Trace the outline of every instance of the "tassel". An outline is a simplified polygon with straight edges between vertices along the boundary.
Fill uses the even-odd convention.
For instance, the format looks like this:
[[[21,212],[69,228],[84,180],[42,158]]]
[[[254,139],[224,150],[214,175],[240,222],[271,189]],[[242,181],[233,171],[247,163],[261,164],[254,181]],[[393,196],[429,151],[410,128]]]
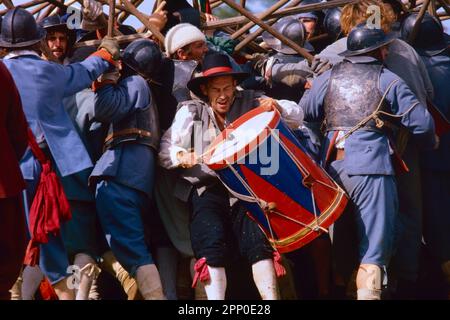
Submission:
[[[273,253],[273,257],[275,272],[277,277],[282,277],[286,275],[286,270],[282,264],[281,263],[281,256],[279,252],[278,251],[274,251]]]
[[[39,244],[48,243],[48,234],[52,234],[57,235],[60,230],[60,225],[62,221],[66,221],[71,219],[71,213],[69,204],[61,184],[56,174],[52,168],[50,162],[37,144],[34,136],[30,128],[28,128],[28,142],[33,154],[41,164],[42,169],[38,187],[31,206],[29,216],[29,228],[31,239],[28,246],[24,263],[31,266],[37,264],[39,260]]]
[[[203,257],[196,262],[194,266],[195,273],[192,285],[192,288],[195,288],[199,279],[201,282],[205,282],[211,279],[210,278],[209,272],[207,267],[206,258]]]
[[[39,244],[32,240],[30,240],[27,247],[25,256],[23,264],[31,266],[35,266],[39,263],[40,251]]]

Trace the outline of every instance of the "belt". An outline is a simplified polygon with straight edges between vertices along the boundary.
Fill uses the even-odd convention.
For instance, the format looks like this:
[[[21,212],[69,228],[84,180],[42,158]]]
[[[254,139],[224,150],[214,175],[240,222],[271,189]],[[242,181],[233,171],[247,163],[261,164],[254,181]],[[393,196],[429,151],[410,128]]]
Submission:
[[[105,140],[105,144],[107,144],[113,140],[113,139],[130,135],[137,135],[142,138],[147,136],[147,138],[151,137],[151,132],[145,130],[134,128],[128,128],[130,129],[125,129],[118,132],[115,132],[108,135]]]
[[[343,149],[336,149],[336,155],[335,160],[343,160],[345,156],[345,150]]]

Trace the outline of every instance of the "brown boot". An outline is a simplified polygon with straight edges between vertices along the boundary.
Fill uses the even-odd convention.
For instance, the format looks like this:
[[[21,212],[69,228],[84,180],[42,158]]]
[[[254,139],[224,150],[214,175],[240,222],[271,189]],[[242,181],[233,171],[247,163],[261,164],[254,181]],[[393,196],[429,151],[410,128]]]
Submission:
[[[100,266],[104,270],[105,270],[116,278],[120,283],[126,294],[127,294],[128,300],[144,300],[139,292],[137,283],[121,265],[116,259],[112,252],[113,251],[107,251],[102,257],[102,262]]]

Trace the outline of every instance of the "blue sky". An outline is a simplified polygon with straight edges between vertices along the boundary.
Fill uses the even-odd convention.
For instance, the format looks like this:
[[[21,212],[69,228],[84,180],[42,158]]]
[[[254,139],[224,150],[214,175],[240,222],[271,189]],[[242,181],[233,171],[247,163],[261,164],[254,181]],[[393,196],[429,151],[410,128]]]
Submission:
[[[139,6],[139,10],[144,13],[148,14],[152,11],[154,4],[155,0],[144,0],[144,2]],[[248,0],[250,10],[258,12],[264,9],[259,0]],[[141,27],[142,25],[136,17],[130,16],[126,21],[126,23],[131,25],[136,28],[137,27]],[[14,4],[18,5],[22,3],[28,2],[30,0],[12,0]],[[103,8],[105,12],[108,12],[108,6],[104,5]],[[3,4],[0,4],[0,10],[3,10],[5,8]],[[76,3],[72,6],[79,8],[80,7],[78,3]],[[188,0],[188,2],[192,3],[192,0]]]
[[[260,1],[256,0],[248,0],[247,5],[250,10],[254,12],[260,12],[264,9],[264,5]],[[145,13],[149,14],[152,10],[155,0],[145,0],[144,3],[139,6],[139,10]],[[134,17],[131,17],[126,20],[126,23],[131,25],[135,27],[140,27],[141,23]],[[442,22],[447,33],[450,33],[450,20],[445,20],[447,21]],[[29,0],[13,0],[13,4],[18,4],[23,3]],[[104,11],[107,12],[108,10],[108,6],[103,6]],[[2,10],[5,8],[3,4],[0,4],[0,9]],[[74,6],[79,8],[78,2]],[[192,2],[192,0],[187,1]],[[239,2],[238,0],[234,1]]]

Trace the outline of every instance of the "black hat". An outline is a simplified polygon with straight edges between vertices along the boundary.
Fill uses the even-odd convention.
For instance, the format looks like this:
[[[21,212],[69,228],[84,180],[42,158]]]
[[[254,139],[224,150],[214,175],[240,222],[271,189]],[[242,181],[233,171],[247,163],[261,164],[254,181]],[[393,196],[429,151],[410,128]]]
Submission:
[[[449,36],[444,33],[441,22],[435,17],[427,13],[425,13],[418,29],[415,40],[410,44],[422,55],[432,56],[440,53],[447,49],[449,44]],[[414,26],[418,14],[414,13],[407,16],[403,22],[401,28],[401,38],[407,42]]]
[[[46,29],[47,32],[51,31],[54,29],[62,30],[64,32],[68,32],[69,30],[67,26],[67,22],[63,21],[61,17],[58,15],[52,15],[45,18],[38,23],[42,28]]]
[[[73,46],[73,45],[76,41],[76,30],[72,29],[69,29],[67,25],[67,21],[65,16],[62,17],[58,15],[51,15],[53,16],[49,16],[42,20],[38,23],[41,27],[45,29],[47,33],[50,33],[56,31],[60,31],[66,34],[68,39],[68,43],[69,47]]]
[[[2,22],[2,32],[0,36],[0,47],[11,48],[21,48],[31,46],[41,41],[46,35],[46,31],[37,24],[33,16],[26,10],[19,7],[16,7],[7,11]]]
[[[199,10],[192,7],[190,3],[185,0],[172,0],[167,2],[165,8],[167,12],[167,23],[161,31],[161,33],[165,35],[172,27],[180,23],[189,23],[196,26],[200,28],[201,23],[200,14]],[[176,15],[173,13],[178,13]]]
[[[374,28],[368,28],[366,23],[361,23],[352,29],[349,34],[347,40],[347,50],[339,54],[341,56],[352,56],[361,55],[370,52],[390,43],[395,40],[395,36],[392,34],[386,35],[382,29]]]
[[[218,77],[223,76],[231,76],[235,78],[238,82],[245,80],[250,74],[243,72],[237,72],[233,71],[231,64],[229,60],[229,57],[223,54],[210,54],[205,56],[202,65],[202,76],[197,77],[192,79],[188,82],[187,87],[196,95],[200,97],[204,96],[200,88],[200,84],[205,84],[209,79]]]

